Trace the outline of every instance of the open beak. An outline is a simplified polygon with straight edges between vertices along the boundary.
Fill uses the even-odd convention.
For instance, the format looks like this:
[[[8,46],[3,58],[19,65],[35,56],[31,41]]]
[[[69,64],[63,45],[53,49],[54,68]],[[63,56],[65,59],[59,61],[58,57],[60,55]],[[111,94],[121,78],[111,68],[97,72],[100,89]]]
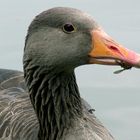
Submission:
[[[129,50],[116,42],[101,29],[96,29],[91,32],[92,38],[92,48],[89,54],[90,61],[89,63],[95,64],[112,65],[119,65],[125,69],[130,69],[128,68],[135,67],[140,68],[140,55],[130,50]]]

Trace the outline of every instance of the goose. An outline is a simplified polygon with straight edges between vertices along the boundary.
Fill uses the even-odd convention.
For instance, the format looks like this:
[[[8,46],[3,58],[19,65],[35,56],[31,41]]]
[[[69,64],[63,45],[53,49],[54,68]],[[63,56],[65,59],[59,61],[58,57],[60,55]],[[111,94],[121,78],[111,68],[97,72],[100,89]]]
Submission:
[[[103,31],[103,29],[94,21],[92,17],[83,11],[67,7],[56,7],[45,11],[36,16],[29,26],[25,42],[23,61],[23,65],[24,73],[16,70],[0,69],[0,140],[114,140],[113,136],[110,133],[96,117],[93,109],[85,100],[81,98],[78,87],[76,83],[75,73],[74,72],[75,68],[82,65],[93,64],[114,65],[121,66],[124,70],[133,67],[140,68],[140,55],[126,48],[119,44]]]

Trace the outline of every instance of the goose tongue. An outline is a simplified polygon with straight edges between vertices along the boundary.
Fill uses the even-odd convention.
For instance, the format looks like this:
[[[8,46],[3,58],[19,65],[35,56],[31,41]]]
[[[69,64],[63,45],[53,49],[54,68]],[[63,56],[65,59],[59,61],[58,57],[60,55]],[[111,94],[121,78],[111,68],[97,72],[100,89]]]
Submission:
[[[90,59],[90,63],[95,64],[112,65],[119,65],[125,69],[130,69],[131,67],[135,67],[140,68],[140,54],[135,53],[135,52],[123,47],[123,46],[119,44],[116,42],[102,30],[100,29],[96,29],[98,30],[94,30],[91,32],[92,36],[92,48],[90,53],[89,54]]]

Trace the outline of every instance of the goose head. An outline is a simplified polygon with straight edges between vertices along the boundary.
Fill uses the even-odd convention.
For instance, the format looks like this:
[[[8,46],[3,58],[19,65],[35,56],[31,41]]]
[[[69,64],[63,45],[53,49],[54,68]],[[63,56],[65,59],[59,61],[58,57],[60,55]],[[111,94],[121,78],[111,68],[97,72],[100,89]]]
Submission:
[[[87,64],[96,64],[115,65],[119,65],[127,69],[133,67],[140,67],[140,55],[132,51],[125,48],[114,40],[104,32],[102,28],[97,24],[91,16],[82,11],[75,9],[71,8],[57,7],[43,12],[37,16],[36,16],[29,27],[28,34],[26,40],[24,54],[24,65],[26,68],[26,62],[30,61],[34,66],[38,66],[49,69],[54,69],[56,72],[73,70],[76,67]]]

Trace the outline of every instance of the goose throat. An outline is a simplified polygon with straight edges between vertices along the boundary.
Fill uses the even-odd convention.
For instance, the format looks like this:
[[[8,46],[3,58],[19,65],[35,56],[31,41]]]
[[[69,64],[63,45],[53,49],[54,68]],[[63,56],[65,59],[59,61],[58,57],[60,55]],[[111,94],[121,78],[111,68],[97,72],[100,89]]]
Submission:
[[[25,69],[25,77],[26,81],[29,91],[31,101],[36,113],[39,123],[40,128],[39,133],[39,139],[42,140],[53,140],[51,139],[57,140],[61,137],[65,130],[73,126],[75,121],[73,120],[77,120],[77,119],[82,117],[82,105],[80,96],[76,82],[74,71],[70,73],[61,72],[56,74],[51,71],[52,72],[49,72],[38,67],[33,67],[35,68],[29,69],[28,69],[27,73]]]

